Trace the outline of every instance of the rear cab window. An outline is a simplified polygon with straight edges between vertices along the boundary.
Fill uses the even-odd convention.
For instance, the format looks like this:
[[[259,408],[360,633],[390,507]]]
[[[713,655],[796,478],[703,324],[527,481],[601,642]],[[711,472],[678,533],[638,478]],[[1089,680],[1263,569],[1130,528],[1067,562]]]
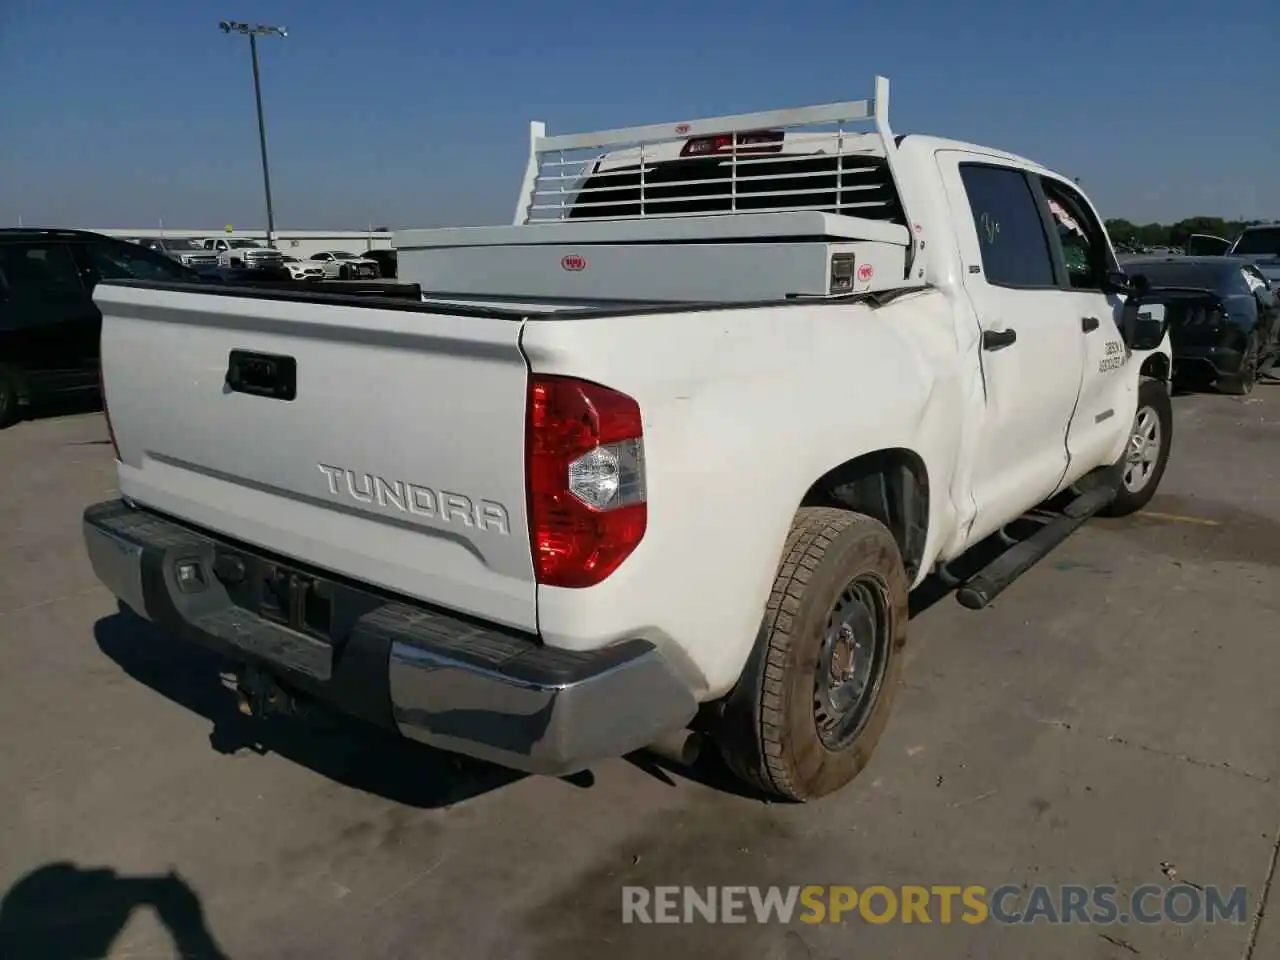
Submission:
[[[1023,289],[1057,288],[1053,258],[1038,204],[1025,173],[1015,168],[973,163],[960,163],[960,174],[968,200],[977,236],[984,274],[988,283],[998,286]]]
[[[703,215],[735,212],[759,212],[803,209],[903,224],[906,220],[885,158],[849,153],[842,156],[787,151],[781,133],[742,134],[768,139],[764,145],[739,146],[737,162],[724,150],[733,148],[723,137],[694,138],[684,146],[695,154],[674,159],[644,161],[643,186],[640,163],[620,163],[607,157],[592,166],[592,171],[571,194],[567,214],[568,219]]]

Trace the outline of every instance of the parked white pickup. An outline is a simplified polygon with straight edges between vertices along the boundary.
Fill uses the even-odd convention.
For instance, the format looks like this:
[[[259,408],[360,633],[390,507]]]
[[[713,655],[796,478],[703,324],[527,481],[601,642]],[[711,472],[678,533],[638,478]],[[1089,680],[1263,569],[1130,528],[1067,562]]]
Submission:
[[[280,251],[251,238],[217,236],[202,239],[203,249],[216,252],[219,265],[226,267],[240,267],[260,269],[280,267],[284,261]]]
[[[1168,336],[1120,270],[1097,212],[1071,180],[1002,150],[890,131],[885,80],[870,101],[555,138],[537,124],[516,225],[398,234],[400,277],[427,290],[422,303],[306,292],[209,289],[140,282],[99,284],[105,389],[122,497],[85,513],[87,547],[99,575],[134,611],[247,663],[242,692],[251,706],[287,704],[305,693],[426,742],[530,771],[564,773],[692,731],[717,743],[734,768],[766,791],[800,800],[839,789],[868,762],[898,687],[911,588],[1026,512],[1057,497],[1061,515],[958,588],[961,602],[980,608],[1090,515],[1139,510],[1159,484],[1171,443]]]

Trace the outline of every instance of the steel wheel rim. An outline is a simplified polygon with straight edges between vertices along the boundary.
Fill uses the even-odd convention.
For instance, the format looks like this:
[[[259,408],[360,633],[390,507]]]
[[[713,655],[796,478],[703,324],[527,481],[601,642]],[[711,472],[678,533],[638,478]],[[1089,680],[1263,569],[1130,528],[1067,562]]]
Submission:
[[[1123,476],[1123,485],[1131,493],[1141,492],[1151,480],[1159,461],[1159,456],[1162,446],[1162,435],[1159,417],[1151,406],[1143,406],[1137,413],[1129,440]]]
[[[819,738],[827,749],[838,752],[854,740],[865,726],[882,685],[887,670],[889,647],[890,608],[887,588],[878,577],[868,574],[856,578],[847,585],[833,605],[824,626],[815,672],[814,693],[814,718]]]

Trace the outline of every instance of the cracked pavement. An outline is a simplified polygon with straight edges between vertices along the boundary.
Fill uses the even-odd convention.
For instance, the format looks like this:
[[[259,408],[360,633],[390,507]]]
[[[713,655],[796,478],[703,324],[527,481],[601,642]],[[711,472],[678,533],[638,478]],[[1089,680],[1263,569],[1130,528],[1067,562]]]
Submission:
[[[1280,835],[1280,424],[1280,386],[1264,384],[1246,401],[1211,394],[1176,396],[1174,454],[1160,494],[1141,517],[1093,521],[979,614],[944,596],[914,617],[904,682],[889,729],[867,771],[845,792],[809,806],[768,805],[740,795],[713,761],[687,774],[620,759],[569,781],[518,777],[336,721],[258,726],[242,718],[218,678],[219,662],[118,613],[114,601],[92,578],[79,537],[80,510],[115,491],[103,420],[91,413],[27,422],[0,434],[7,483],[0,493],[0,810],[0,953],[8,960],[196,955],[235,958],[652,958],[827,960],[846,956],[1263,960],[1280,957],[1280,928],[1271,887]],[[623,926],[620,886],[628,884],[986,884],[1171,885],[1248,887],[1247,923],[1139,925],[868,924],[856,918],[841,926]]]

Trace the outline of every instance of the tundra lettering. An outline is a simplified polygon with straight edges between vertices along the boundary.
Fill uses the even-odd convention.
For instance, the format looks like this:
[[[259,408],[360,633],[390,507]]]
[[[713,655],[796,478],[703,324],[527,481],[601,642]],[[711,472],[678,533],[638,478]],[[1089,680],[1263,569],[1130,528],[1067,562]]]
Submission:
[[[502,504],[488,500],[474,501],[466,495],[445,491],[437,491],[425,486],[399,480],[389,480],[373,474],[325,464],[316,464],[326,478],[329,493],[334,496],[346,495],[357,501],[395,509],[416,515],[453,522],[506,536],[510,534],[509,513]]]

